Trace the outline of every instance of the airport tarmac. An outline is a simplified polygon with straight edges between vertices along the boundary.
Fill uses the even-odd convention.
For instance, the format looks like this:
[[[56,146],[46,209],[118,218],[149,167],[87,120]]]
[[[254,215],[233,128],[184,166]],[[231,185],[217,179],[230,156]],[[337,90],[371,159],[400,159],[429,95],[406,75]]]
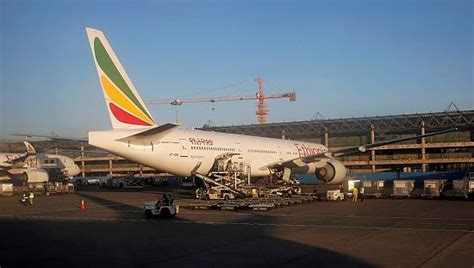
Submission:
[[[236,266],[332,266],[336,265],[366,267],[377,266],[474,267],[474,201],[408,200],[366,200],[362,203],[338,202],[314,202],[276,209],[267,212],[237,211],[192,210],[182,207],[194,202],[192,191],[175,188],[173,195],[177,203],[182,206],[180,214],[175,218],[166,219],[156,218],[148,219],[144,217],[142,207],[144,201],[153,200],[162,195],[157,191],[79,191],[73,195],[37,196],[34,207],[25,207],[19,203],[18,197],[0,198],[0,228],[2,232],[0,247],[0,267],[37,266],[132,266],[136,267],[159,266],[205,266],[209,267]],[[83,198],[86,202],[86,210],[81,212],[78,205]]]

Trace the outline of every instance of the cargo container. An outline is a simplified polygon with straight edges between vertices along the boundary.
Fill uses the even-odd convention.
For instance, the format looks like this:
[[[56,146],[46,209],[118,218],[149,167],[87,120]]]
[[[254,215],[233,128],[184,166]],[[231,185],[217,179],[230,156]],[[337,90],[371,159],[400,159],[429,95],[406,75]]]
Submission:
[[[447,182],[447,180],[425,180],[424,183],[424,187],[422,197],[425,198],[439,198],[443,196],[446,188]]]
[[[394,180],[393,183],[393,191],[392,196],[395,197],[405,197],[409,198],[412,197],[413,192],[415,188],[415,180]]]
[[[45,187],[46,191],[46,195],[63,194],[70,194],[74,193],[74,184],[70,183],[62,184],[64,183],[60,183],[56,182],[58,183],[48,183]]]
[[[469,190],[469,180],[465,179],[461,179],[457,180],[453,180],[452,184],[452,192],[451,196],[453,197],[468,198]]]
[[[384,182],[383,180],[380,180],[376,181],[362,181],[362,190],[365,197],[371,197],[380,198],[383,196],[384,186]]]
[[[1,184],[0,185],[0,195],[5,196],[12,196],[14,191],[13,188],[13,184],[9,183],[3,183]]]
[[[38,195],[47,193],[46,192],[46,188],[45,188],[48,183],[29,183],[28,185],[27,183],[28,192],[33,192]]]
[[[468,195],[470,198],[474,198],[474,180],[469,180],[468,189]]]
[[[359,193],[361,193],[361,180],[348,180],[345,184],[343,188],[344,191],[348,197],[352,197],[352,192],[354,188],[358,188],[359,189]]]

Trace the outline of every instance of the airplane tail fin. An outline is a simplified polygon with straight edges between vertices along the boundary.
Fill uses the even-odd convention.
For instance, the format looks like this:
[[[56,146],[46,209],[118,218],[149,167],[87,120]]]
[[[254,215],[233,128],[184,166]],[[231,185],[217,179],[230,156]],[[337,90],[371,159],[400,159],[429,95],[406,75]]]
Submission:
[[[106,102],[107,107],[112,125],[113,129],[140,129],[152,127],[158,126],[150,114],[148,110],[133,84],[105,36],[101,31],[87,27],[86,30],[100,82]]]
[[[23,141],[23,142],[26,147],[27,151],[27,155],[36,155],[36,151],[34,147],[27,141]]]

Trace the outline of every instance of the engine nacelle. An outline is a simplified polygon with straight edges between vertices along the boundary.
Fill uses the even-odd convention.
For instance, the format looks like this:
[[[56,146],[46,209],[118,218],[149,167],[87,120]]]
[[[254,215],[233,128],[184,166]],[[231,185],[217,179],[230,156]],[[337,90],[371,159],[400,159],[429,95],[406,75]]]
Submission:
[[[343,163],[337,160],[331,159],[326,164],[326,165],[321,168],[317,168],[315,172],[317,179],[325,183],[330,184],[338,184],[343,182],[346,176],[347,170],[343,164]]]
[[[44,170],[40,169],[28,169],[23,172],[23,175],[26,183],[42,183],[47,182],[49,181],[49,177],[48,173]]]

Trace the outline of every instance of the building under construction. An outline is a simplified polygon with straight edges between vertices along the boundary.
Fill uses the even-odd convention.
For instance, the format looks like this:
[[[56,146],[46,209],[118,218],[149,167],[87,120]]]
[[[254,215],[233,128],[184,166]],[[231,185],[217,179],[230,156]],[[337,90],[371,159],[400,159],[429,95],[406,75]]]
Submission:
[[[278,123],[243,125],[215,127],[205,127],[203,130],[296,140],[319,143],[324,144],[332,149],[354,146],[377,142],[455,128],[459,130],[450,133],[392,145],[381,146],[367,152],[352,155],[341,158],[347,168],[354,172],[406,171],[404,172],[418,171],[474,170],[474,110],[436,112],[431,113],[366,117],[338,119],[323,119]]]

